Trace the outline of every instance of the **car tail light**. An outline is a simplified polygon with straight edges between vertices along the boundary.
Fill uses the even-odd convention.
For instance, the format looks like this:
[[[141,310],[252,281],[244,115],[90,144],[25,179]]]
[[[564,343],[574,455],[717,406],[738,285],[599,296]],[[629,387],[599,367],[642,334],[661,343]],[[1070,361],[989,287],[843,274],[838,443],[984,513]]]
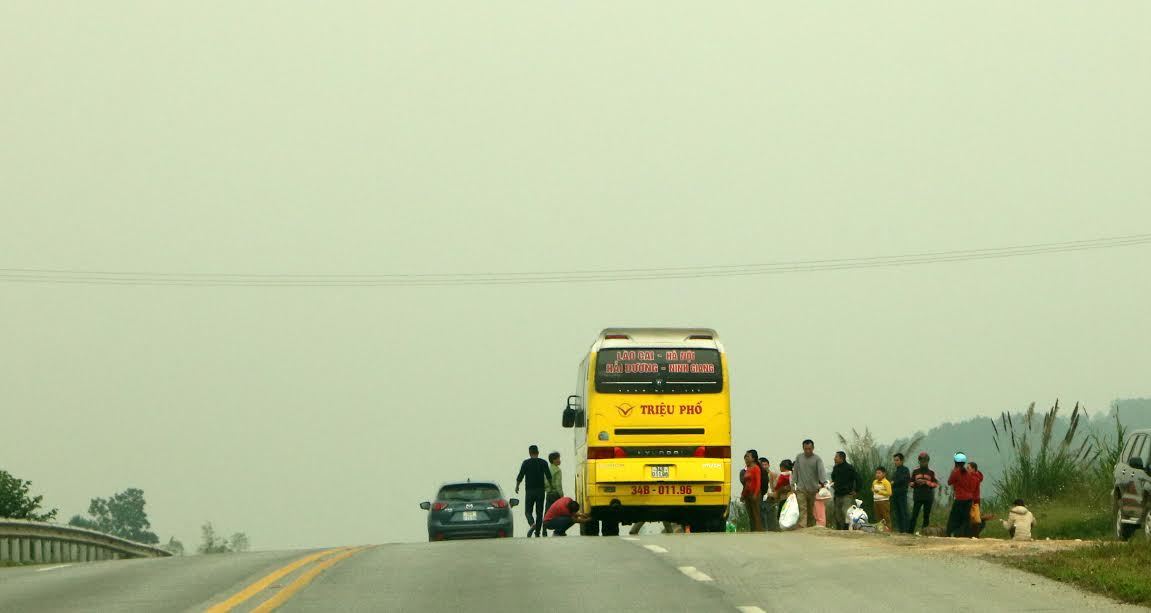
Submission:
[[[503,509],[509,507],[506,501],[502,499],[498,499],[491,504],[496,508]]]
[[[588,459],[597,460],[605,459],[622,458],[627,457],[627,452],[621,447],[589,447],[588,452]]]
[[[432,507],[433,512],[434,511],[440,511],[446,508],[446,503],[442,502],[436,502]]]
[[[440,541],[444,540],[446,536],[442,533],[437,533],[435,536],[435,540]]]
[[[725,459],[731,457],[731,450],[730,446],[699,446],[692,455],[697,458],[716,458]]]
[[[507,537],[507,533],[503,530],[499,530],[497,534],[498,538],[505,538]]]

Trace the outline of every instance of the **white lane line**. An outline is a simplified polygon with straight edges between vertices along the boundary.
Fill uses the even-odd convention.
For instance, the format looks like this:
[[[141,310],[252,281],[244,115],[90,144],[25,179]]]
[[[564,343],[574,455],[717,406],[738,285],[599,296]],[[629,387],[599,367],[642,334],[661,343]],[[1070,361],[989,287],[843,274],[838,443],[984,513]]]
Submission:
[[[702,582],[710,582],[714,580],[708,575],[700,571],[693,566],[687,566],[683,567],[678,567],[678,570],[690,578]]]
[[[71,564],[65,564],[37,569],[36,572],[44,572],[68,567],[73,565]]]
[[[740,606],[736,609],[742,613],[766,613],[763,609],[757,606]]]
[[[660,546],[651,544],[646,544],[648,545],[644,545],[645,548],[655,553],[668,553],[667,549]]]
[[[640,539],[632,537],[621,537],[621,539],[627,541],[636,542],[640,541]]]

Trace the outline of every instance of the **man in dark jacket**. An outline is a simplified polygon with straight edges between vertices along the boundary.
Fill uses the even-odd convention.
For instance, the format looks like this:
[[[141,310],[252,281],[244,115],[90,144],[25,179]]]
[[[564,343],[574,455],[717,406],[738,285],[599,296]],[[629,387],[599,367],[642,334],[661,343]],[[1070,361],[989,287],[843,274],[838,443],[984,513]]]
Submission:
[[[904,464],[904,453],[895,453],[893,459],[895,468],[892,477],[892,507],[893,531],[908,533],[912,530],[908,520],[908,492],[911,476],[909,469]]]
[[[523,462],[516,480],[515,492],[519,494],[521,483],[526,480],[525,514],[529,524],[528,537],[534,536],[539,537],[542,529],[546,488],[551,484],[551,472],[548,462],[539,457],[539,451],[538,446],[533,444],[529,448],[529,458]]]
[[[927,529],[930,524],[930,518],[935,496],[935,490],[939,487],[939,483],[933,470],[929,468],[930,456],[925,452],[921,452],[918,457],[919,467],[912,472],[913,507],[908,528],[909,533],[915,531],[916,522],[921,510],[923,511],[922,528]]]
[[[848,526],[847,512],[854,503],[859,487],[859,475],[853,466],[847,462],[845,451],[837,451],[834,457],[834,465],[831,475],[831,481],[834,488],[834,497],[831,513],[826,520],[835,530],[846,530]]]

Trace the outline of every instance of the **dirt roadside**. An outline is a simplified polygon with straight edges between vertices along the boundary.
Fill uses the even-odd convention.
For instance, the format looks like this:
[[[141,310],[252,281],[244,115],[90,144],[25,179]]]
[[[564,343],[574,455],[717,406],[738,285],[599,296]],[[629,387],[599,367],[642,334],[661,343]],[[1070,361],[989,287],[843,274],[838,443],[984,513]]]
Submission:
[[[977,539],[919,536],[899,534],[867,533],[852,531],[840,531],[817,528],[809,528],[806,532],[823,537],[853,539],[867,542],[870,546],[895,548],[905,551],[914,551],[929,555],[954,555],[974,557],[992,557],[1025,556],[1090,546],[1098,542],[1091,540],[1054,540],[1014,541],[1002,539],[984,538]]]

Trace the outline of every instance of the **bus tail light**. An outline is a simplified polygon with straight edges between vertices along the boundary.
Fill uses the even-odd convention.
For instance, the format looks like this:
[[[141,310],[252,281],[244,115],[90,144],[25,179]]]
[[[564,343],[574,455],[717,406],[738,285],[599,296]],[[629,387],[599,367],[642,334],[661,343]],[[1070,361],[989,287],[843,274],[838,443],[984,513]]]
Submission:
[[[595,460],[622,458],[628,457],[626,451],[620,447],[588,447],[588,459]]]
[[[731,450],[730,446],[699,446],[692,455],[697,458],[710,458],[727,459],[731,457]]]
[[[700,334],[697,334],[688,336],[688,340],[714,340],[714,337],[712,335]]]
[[[704,489],[705,492],[718,492],[722,491],[722,486],[716,485],[712,485],[708,486],[705,486]]]
[[[625,334],[608,334],[603,337],[607,340],[630,340],[629,336]]]

